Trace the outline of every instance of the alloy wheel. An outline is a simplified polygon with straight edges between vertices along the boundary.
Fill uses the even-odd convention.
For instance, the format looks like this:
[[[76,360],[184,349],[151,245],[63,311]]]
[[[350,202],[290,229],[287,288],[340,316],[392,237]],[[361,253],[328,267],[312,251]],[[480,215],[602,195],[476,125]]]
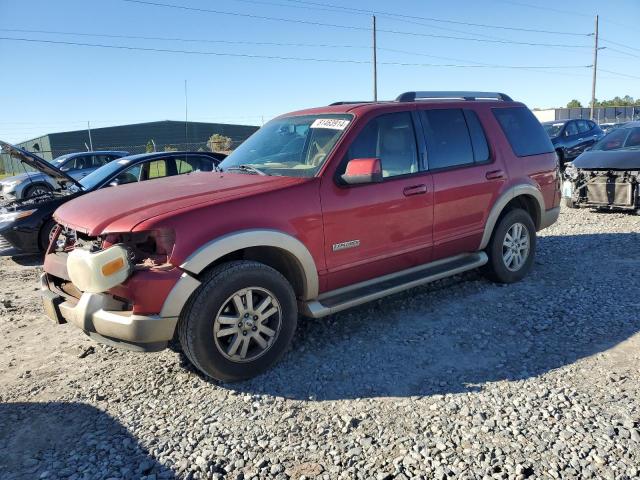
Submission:
[[[213,330],[214,342],[219,352],[226,358],[235,362],[247,362],[255,360],[266,353],[272,346],[278,335],[282,321],[282,311],[279,303],[274,294],[268,290],[260,287],[249,287],[238,291],[227,298],[215,317]]]
[[[527,227],[523,224],[518,222],[513,224],[508,230],[503,241],[502,252],[502,256],[505,267],[510,271],[515,272],[521,269],[525,263],[529,255],[530,247],[530,235]]]

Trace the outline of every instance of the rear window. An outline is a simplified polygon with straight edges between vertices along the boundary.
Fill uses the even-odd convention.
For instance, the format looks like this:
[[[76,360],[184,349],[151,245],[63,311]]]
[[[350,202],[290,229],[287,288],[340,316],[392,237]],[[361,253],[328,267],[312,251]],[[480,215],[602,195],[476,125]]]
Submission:
[[[505,108],[494,108],[493,112],[508,140],[515,154],[519,157],[523,157],[540,154],[553,152],[554,148],[549,138],[540,123],[529,109],[525,107],[509,107]]]

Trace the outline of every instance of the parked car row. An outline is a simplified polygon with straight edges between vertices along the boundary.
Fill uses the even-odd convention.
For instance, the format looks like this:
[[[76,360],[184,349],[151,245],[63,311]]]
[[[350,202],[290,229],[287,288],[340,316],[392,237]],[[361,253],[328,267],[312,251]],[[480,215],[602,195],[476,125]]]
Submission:
[[[286,114],[266,124],[225,159],[192,152],[121,157],[78,181],[30,154],[3,143],[4,149],[35,168],[46,169],[60,187],[49,193],[4,206],[0,233],[9,239],[25,234],[32,249],[48,243],[41,282],[44,311],[57,323],[72,323],[98,341],[144,351],[160,350],[174,339],[197,368],[210,377],[227,381],[245,379],[265,371],[284,354],[292,338],[299,315],[316,318],[480,266],[490,279],[504,284],[521,280],[533,265],[537,231],[555,223],[559,214],[561,180],[554,146],[530,110],[501,92],[406,92],[392,102],[344,102]]]
[[[198,171],[211,172],[215,170],[218,163],[225,158],[225,154],[205,152],[166,152],[123,156],[127,152],[113,152],[106,154],[94,152],[70,155],[50,163],[34,154],[0,141],[3,151],[36,171],[28,173],[29,177],[41,187],[35,195],[30,188],[15,189],[16,195],[6,195],[0,210],[0,254],[19,251],[27,253],[32,253],[46,250],[56,224],[53,218],[54,211],[64,203],[98,189]],[[79,159],[97,158],[103,156],[106,163],[97,168],[92,167],[88,173],[74,168],[78,163],[68,164]],[[109,209],[109,201],[100,208]]]

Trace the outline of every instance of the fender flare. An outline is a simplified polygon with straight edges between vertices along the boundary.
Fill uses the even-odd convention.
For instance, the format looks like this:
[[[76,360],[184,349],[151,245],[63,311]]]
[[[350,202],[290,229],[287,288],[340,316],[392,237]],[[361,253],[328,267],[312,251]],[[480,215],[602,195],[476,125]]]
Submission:
[[[508,203],[516,197],[526,195],[533,197],[537,201],[535,202],[538,212],[538,218],[542,219],[542,217],[546,211],[544,199],[540,190],[530,184],[519,184],[511,187],[500,196],[494,204],[488,216],[486,221],[482,238],[479,248],[479,250],[483,250],[487,247],[496,224],[500,215]],[[540,228],[537,224],[535,228]]]
[[[193,274],[197,275],[219,258],[236,251],[252,247],[273,247],[284,251],[293,257],[297,262],[302,274],[303,284],[303,299],[306,300],[318,297],[319,283],[317,268],[312,256],[308,249],[300,240],[289,234],[273,229],[251,229],[234,232],[224,235],[204,245],[191,254],[183,263],[180,268]]]

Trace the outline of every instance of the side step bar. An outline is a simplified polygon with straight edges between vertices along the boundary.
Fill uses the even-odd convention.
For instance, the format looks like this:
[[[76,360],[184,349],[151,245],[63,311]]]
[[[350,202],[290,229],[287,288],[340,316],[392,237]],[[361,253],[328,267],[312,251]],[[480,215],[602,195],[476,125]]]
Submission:
[[[321,294],[317,299],[306,302],[301,305],[301,313],[306,316],[314,318],[319,318],[396,293],[470,270],[481,266],[487,263],[488,258],[485,252],[478,252],[470,254],[464,254],[444,259],[363,282]]]

